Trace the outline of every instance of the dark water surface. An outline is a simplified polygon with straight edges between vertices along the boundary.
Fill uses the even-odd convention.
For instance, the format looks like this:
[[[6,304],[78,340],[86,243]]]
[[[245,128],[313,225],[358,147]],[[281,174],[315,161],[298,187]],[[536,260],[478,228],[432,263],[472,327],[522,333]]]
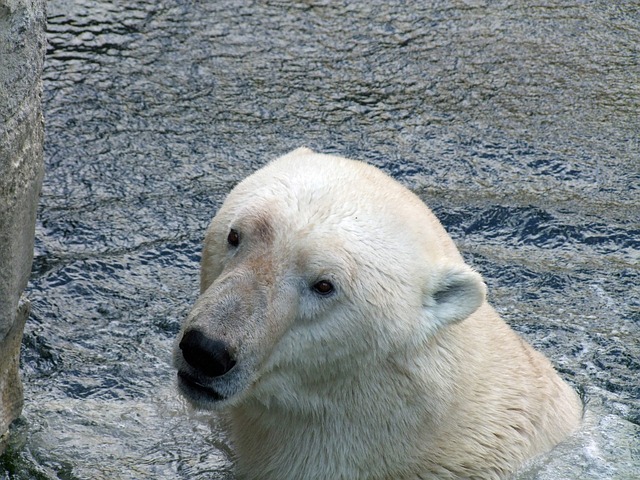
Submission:
[[[188,413],[174,392],[170,350],[179,325],[197,295],[199,255],[204,228],[233,184],[272,158],[300,145],[366,160],[386,170],[418,194],[436,211],[468,260],[486,277],[492,302],[514,328],[549,357],[568,380],[590,399],[584,430],[521,474],[522,479],[640,479],[640,6],[636,1],[480,1],[237,2],[50,0],[49,8],[49,47],[45,70],[46,174],[37,230],[36,254],[29,294],[34,308],[26,328],[22,360],[26,402],[22,419],[14,426],[8,451],[0,458],[0,479],[230,479],[230,461],[224,439],[206,417]]]

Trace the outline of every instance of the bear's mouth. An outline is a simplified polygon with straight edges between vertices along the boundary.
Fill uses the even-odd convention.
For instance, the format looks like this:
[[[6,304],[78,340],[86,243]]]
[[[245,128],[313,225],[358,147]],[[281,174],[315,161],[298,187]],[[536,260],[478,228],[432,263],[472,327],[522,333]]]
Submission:
[[[200,398],[203,396],[212,401],[220,401],[225,399],[225,397],[209,386],[205,385],[198,380],[198,378],[185,371],[178,371],[178,385],[183,394],[189,398]]]

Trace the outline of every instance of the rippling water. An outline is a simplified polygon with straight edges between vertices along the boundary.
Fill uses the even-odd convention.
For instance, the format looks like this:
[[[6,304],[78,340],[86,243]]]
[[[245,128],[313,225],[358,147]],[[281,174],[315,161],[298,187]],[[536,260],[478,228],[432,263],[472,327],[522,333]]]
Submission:
[[[200,242],[208,222],[233,184],[272,158],[300,145],[369,161],[391,173],[431,205],[473,265],[483,273],[490,289],[490,300],[514,328],[551,358],[565,378],[584,393],[590,403],[583,431],[519,475],[523,479],[632,479],[640,474],[640,5],[630,1],[447,1],[299,2],[76,1],[50,0],[49,8],[49,48],[45,71],[46,175],[37,228],[36,253],[29,293],[34,308],[25,333],[22,361],[26,406],[0,462],[1,479],[231,479],[228,447],[213,420],[188,412],[174,392],[169,350],[181,320],[197,295]]]

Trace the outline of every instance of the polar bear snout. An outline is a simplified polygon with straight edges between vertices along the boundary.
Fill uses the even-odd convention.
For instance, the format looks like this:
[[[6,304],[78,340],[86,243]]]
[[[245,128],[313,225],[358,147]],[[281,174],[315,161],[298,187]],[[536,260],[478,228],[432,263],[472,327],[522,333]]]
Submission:
[[[235,366],[236,362],[232,355],[228,344],[220,340],[210,338],[197,328],[186,330],[179,344],[184,360],[195,370],[199,373],[207,377],[218,377],[227,373]]]

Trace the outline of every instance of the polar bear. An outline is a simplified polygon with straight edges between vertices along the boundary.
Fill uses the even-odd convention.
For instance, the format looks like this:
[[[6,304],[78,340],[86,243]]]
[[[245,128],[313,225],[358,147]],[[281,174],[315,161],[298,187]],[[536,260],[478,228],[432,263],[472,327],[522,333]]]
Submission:
[[[483,278],[465,263],[453,242],[431,211],[413,194],[379,170],[364,163],[299,148],[267,165],[234,187],[206,232],[201,264],[201,294],[185,322],[173,352],[180,391],[194,407],[219,412],[226,420],[235,453],[237,479],[283,480],[503,478],[531,457],[550,449],[580,425],[582,406],[580,399],[558,375],[548,360],[513,332],[486,301]]]

